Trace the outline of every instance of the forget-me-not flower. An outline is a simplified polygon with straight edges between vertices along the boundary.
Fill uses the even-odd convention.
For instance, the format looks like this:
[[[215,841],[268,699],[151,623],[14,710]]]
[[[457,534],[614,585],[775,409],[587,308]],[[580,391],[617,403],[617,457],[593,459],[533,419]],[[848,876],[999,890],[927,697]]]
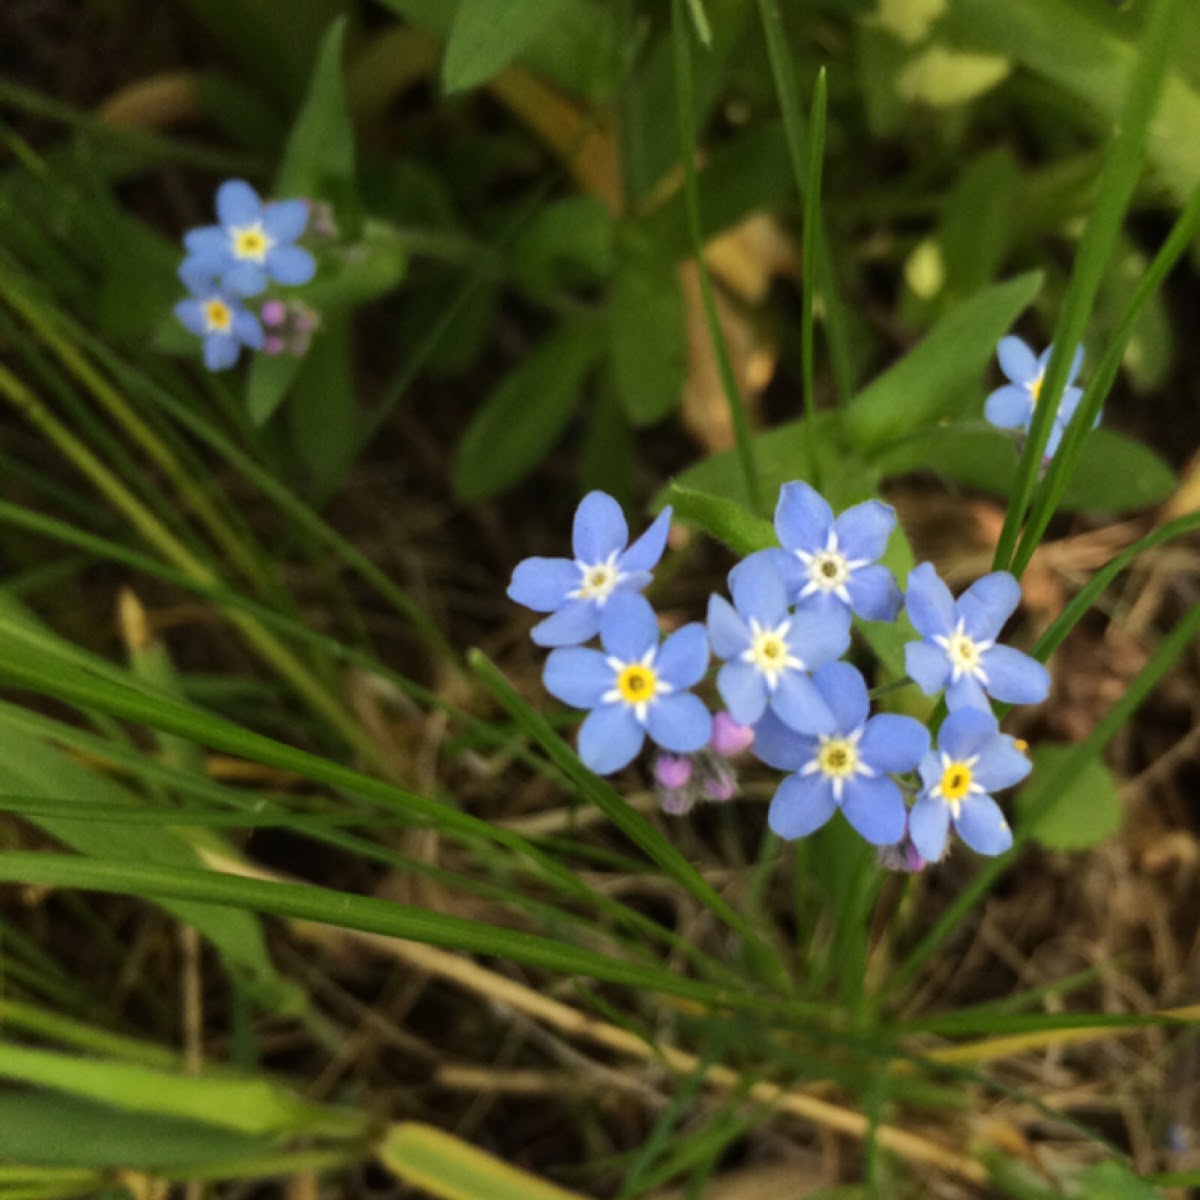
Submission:
[[[577,749],[583,763],[598,774],[609,774],[628,764],[640,750],[647,735],[660,747],[677,754],[690,754],[707,744],[712,731],[712,716],[701,700],[686,690],[701,680],[708,665],[709,651],[704,627],[697,622],[684,626],[659,643],[659,633],[653,609],[644,597],[630,591],[613,595],[603,611],[600,629],[603,651],[577,646],[555,649],[547,659],[543,679],[548,692],[573,707],[591,710],[580,729]]]
[[[203,355],[206,367],[213,372],[234,366],[243,346],[261,350],[264,345],[264,333],[256,316],[243,307],[240,298],[210,286],[177,304],[174,310],[176,316],[187,329],[204,340]]]
[[[971,707],[949,713],[939,732],[938,747],[925,755],[919,767],[923,787],[909,815],[909,835],[921,858],[934,862],[943,856],[950,826],[973,849],[984,855],[998,855],[1012,847],[1012,832],[990,793],[1017,783],[1029,773],[1032,764],[1017,748],[1013,738],[1001,733],[992,713]]]
[[[890,570],[878,563],[897,521],[894,508],[875,499],[852,506],[835,518],[829,503],[806,482],[794,481],[783,485],[773,521],[782,549],[760,552],[776,563],[787,587],[789,601],[801,608],[824,612],[840,610],[871,620],[894,620],[901,605],[901,593]]]
[[[849,645],[849,617],[841,612],[789,612],[785,584],[772,559],[759,553],[732,570],[729,580],[734,605],[718,595],[711,596],[708,609],[709,635],[714,653],[726,661],[718,673],[717,686],[731,716],[742,725],[755,725],[768,707],[786,724],[799,731],[812,734],[831,731],[834,718],[809,676],[812,670],[841,656]]]
[[[985,403],[985,416],[990,423],[1004,429],[1028,430],[1043,387],[1045,374],[1053,347],[1049,347],[1038,357],[1020,337],[1008,336],[1000,341],[997,352],[1001,367],[1009,382],[990,393]],[[1076,349],[1066,383],[1044,452],[1046,457],[1053,457],[1082,397],[1082,390],[1074,384],[1083,363],[1083,349],[1081,345]]]
[[[511,599],[535,611],[552,614],[531,630],[533,642],[547,647],[576,645],[588,640],[598,632],[606,606],[615,595],[628,591],[640,592],[648,583],[665,547],[672,512],[668,506],[640,538],[628,547],[628,528],[619,504],[608,494],[596,490],[584,497],[576,511],[573,528],[573,559],[534,557],[517,564],[507,594]]]
[[[219,224],[190,230],[183,240],[189,255],[178,272],[186,285],[193,288],[206,279],[219,280],[223,289],[248,298],[264,292],[271,281],[286,285],[301,285],[313,279],[316,264],[310,252],[294,244],[308,225],[308,203],[299,199],[263,203],[254,189],[243,180],[228,180],[217,190],[216,205]]]
[[[1019,604],[1021,593],[1019,582],[1008,572],[994,572],[976,581],[955,601],[931,563],[922,563],[910,573],[906,601],[907,612],[922,641],[906,644],[906,672],[928,696],[946,689],[946,705],[952,710],[967,706],[988,709],[987,697],[1007,703],[1039,703],[1048,696],[1050,680],[1046,668],[1028,655],[995,642],[1003,626]]]
[[[768,821],[773,832],[787,840],[803,837],[824,825],[839,807],[855,830],[873,845],[892,845],[904,838],[907,812],[900,788],[888,775],[913,770],[929,750],[930,736],[925,726],[911,717],[885,713],[870,717],[868,691],[861,673],[847,662],[832,662],[815,671],[812,681],[835,717],[832,731],[816,737],[795,733],[769,712],[755,728],[754,753],[770,766],[791,772],[780,784],[769,808]]]

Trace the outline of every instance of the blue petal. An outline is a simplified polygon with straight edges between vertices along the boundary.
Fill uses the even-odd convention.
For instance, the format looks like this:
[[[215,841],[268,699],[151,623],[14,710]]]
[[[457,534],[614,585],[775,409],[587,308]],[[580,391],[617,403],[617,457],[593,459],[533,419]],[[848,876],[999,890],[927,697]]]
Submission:
[[[204,339],[204,362],[209,371],[219,371],[234,366],[240,354],[240,344],[230,333],[210,333]]]
[[[840,549],[847,559],[864,559],[874,562],[882,556],[896,524],[896,514],[892,506],[877,500],[869,500],[846,509],[834,522]]]
[[[1031,393],[1024,387],[1010,384],[1001,387],[990,393],[985,402],[985,417],[993,425],[1003,429],[1027,429],[1033,410],[1033,399]]]
[[[950,713],[941,726],[938,737],[939,748],[954,760],[959,761],[979,755],[998,735],[998,722],[989,709],[963,708]]]
[[[305,201],[297,199],[267,203],[263,215],[263,226],[266,233],[276,241],[294,241],[302,235],[308,223],[309,215],[309,207]]]
[[[591,712],[581,726],[578,738],[578,750],[581,761],[597,774],[609,774],[627,765],[638,753],[644,741],[645,733],[630,707],[623,704],[605,704]]]
[[[950,823],[950,812],[948,806],[940,800],[926,794],[919,797],[909,813],[908,820],[909,837],[922,858],[929,862],[937,862],[944,852]]]
[[[267,289],[269,279],[263,266],[247,260],[243,260],[235,263],[224,272],[222,279],[223,286],[229,291],[244,297],[257,296]]]
[[[617,560],[622,572],[650,572],[657,565],[664,551],[669,531],[672,514],[672,509],[668,505],[650,526]]]
[[[197,299],[187,299],[177,303],[174,308],[174,314],[188,331],[198,336],[205,336],[206,322],[204,301]]]
[[[905,603],[912,624],[923,637],[944,636],[951,632],[956,622],[956,616],[953,597],[931,563],[926,562],[915,567],[909,574]]]
[[[177,271],[178,277],[187,289],[195,295],[213,291],[216,277],[220,274],[221,266],[214,267],[208,260],[198,256],[188,256],[179,267]]]
[[[718,690],[730,714],[740,725],[755,725],[762,716],[767,704],[768,694],[765,678],[761,672],[749,663],[736,659],[726,663],[720,670],[717,677]]]
[[[649,735],[662,748],[677,753],[689,753],[699,750],[708,742],[712,729],[712,716],[701,700],[691,693],[680,692],[657,699],[649,707],[646,724]]]
[[[298,286],[308,283],[316,274],[316,264],[312,255],[306,250],[298,246],[287,244],[278,244],[269,250],[266,257],[266,269],[271,278],[280,284],[288,286]]]
[[[577,509],[573,525],[573,551],[577,560],[589,565],[605,562],[613,553],[624,549],[628,540],[628,527],[620,506],[611,496],[599,491],[593,491],[584,497]]]
[[[662,679],[676,689],[688,688],[699,682],[707,670],[709,659],[709,647],[707,633],[703,625],[693,622],[679,629],[667,637],[658,651],[655,660],[655,669]]]
[[[184,234],[183,243],[189,254],[207,265],[212,265],[217,272],[228,260],[230,253],[229,235],[222,227],[214,225],[195,228]]]
[[[1031,771],[1032,765],[1029,759],[1017,749],[1012,739],[1006,735],[998,734],[983,745],[978,752],[978,760],[973,770],[975,781],[989,793],[1010,787],[1024,779]]]
[[[1084,346],[1081,344],[1076,347],[1067,381],[1068,386],[1074,383],[1082,367],[1084,359]]]
[[[771,556],[758,553],[749,557],[730,573],[729,584],[737,612],[748,621],[753,618],[763,627],[774,628],[785,618],[787,606],[786,588]]]
[[[952,710],[970,708],[991,712],[990,705],[983,688],[974,677],[964,675],[949,684],[945,694],[945,701],[948,709]]]
[[[549,617],[533,627],[530,636],[535,644],[546,647],[577,645],[594,637],[599,630],[601,621],[601,611],[594,601],[586,599],[569,600]]]
[[[853,570],[846,584],[853,611],[863,619],[875,621],[893,621],[898,614],[903,602],[903,597],[892,573],[888,568],[876,564]]]
[[[959,816],[954,823],[955,830],[965,843],[978,853],[991,856],[998,855],[1010,849],[1013,843],[1012,833],[998,806],[990,796],[974,794],[963,799]]]
[[[981,664],[988,678],[987,691],[995,699],[1006,703],[1019,704],[1035,704],[1046,700],[1050,686],[1050,677],[1046,668],[1030,656],[1007,646],[994,646],[982,654]]]
[[[786,641],[790,651],[804,663],[804,669],[810,671],[839,658],[850,645],[849,614],[843,606],[838,605],[823,611],[814,611],[801,608],[795,613]]]
[[[601,640],[606,651],[624,662],[641,660],[648,650],[657,645],[659,637],[658,627],[653,608],[643,596],[637,593],[618,591],[611,596],[602,610],[600,624]]]
[[[263,213],[262,204],[255,190],[246,181],[234,179],[224,182],[218,190],[216,198],[216,210],[221,225],[238,227],[253,223],[262,219]]]
[[[806,569],[794,552],[776,547],[755,553],[770,559],[783,581],[789,603],[795,603],[799,593],[809,581]]]
[[[826,701],[808,676],[795,671],[787,671],[780,676],[779,681],[770,699],[770,706],[783,722],[799,732],[813,735],[834,733],[836,729],[836,720]],[[741,721],[745,724],[754,722]]]
[[[781,545],[790,550],[816,551],[824,548],[833,525],[833,512],[827,502],[807,483],[795,481],[783,485],[775,512],[774,525]]]
[[[905,645],[905,659],[906,671],[925,695],[934,695],[945,688],[951,675],[951,664],[944,650],[928,642],[910,642]]]
[[[841,806],[843,813],[854,829],[868,842],[874,845],[894,845],[904,837],[907,819],[907,812],[900,789],[891,779],[856,777],[846,782]]]
[[[768,766],[787,771],[797,771],[814,757],[818,748],[818,739],[801,734],[787,726],[768,709],[754,728],[754,741],[751,747],[752,753]]]
[[[918,768],[923,790],[930,790],[938,784],[942,776],[943,768],[939,754],[935,751],[931,750],[924,755],[919,764]]]
[[[807,835],[825,824],[837,808],[831,785],[820,775],[808,776],[790,775],[782,781],[771,802],[768,817],[769,826],[776,835],[786,840],[793,840]]]
[[[1021,598],[1020,584],[1009,572],[999,571],[984,576],[971,585],[958,599],[958,612],[964,620],[965,633],[977,641],[994,640],[1017,607]]]
[[[573,646],[554,650],[547,658],[543,673],[543,684],[551,695],[575,708],[591,709],[601,704],[603,697],[614,685],[615,675],[605,656],[596,650]]]
[[[1038,360],[1028,345],[1020,337],[1008,336],[1000,340],[997,353],[1001,368],[1012,383],[1022,385],[1031,382],[1037,378],[1040,370]]]
[[[576,589],[580,582],[580,570],[573,561],[563,558],[531,557],[518,564],[514,570],[511,582],[507,590],[508,598],[536,612],[551,612],[562,606],[570,592]]]
[[[253,349],[261,350],[265,343],[264,333],[257,317],[252,313],[244,309],[237,309],[234,316],[233,327],[234,336],[244,345]]]
[[[813,683],[834,717],[836,733],[847,735],[854,732],[866,721],[869,711],[869,701],[866,683],[861,673],[849,663],[839,662],[829,662],[813,674]]]
[[[750,636],[748,627],[733,607],[724,597],[714,594],[709,599],[707,619],[710,640],[713,652],[718,657],[724,659],[732,658],[738,655],[749,646]]]
[[[907,772],[917,767],[930,748],[930,734],[925,725],[911,717],[897,714],[882,713],[868,720],[858,748],[863,761],[877,771],[893,773]]]

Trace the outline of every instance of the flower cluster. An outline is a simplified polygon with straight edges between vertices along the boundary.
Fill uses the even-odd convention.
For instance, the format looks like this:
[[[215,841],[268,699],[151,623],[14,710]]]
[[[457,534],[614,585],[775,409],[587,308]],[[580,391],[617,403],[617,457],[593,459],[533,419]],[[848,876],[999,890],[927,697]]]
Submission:
[[[988,700],[1034,704],[1047,696],[1050,678],[1042,664],[997,640],[1020,600],[1019,583],[1004,571],[984,576],[956,600],[928,562],[911,571],[904,594],[882,559],[897,519],[891,506],[868,500],[837,515],[811,485],[794,481],[783,486],[774,518],[779,546],[751,554],[729,572],[729,595],[710,596],[706,624],[689,623],[662,639],[653,608],[643,594],[665,549],[671,511],[667,508],[632,545],[623,513],[612,497],[593,491],[580,504],[574,521],[573,558],[530,558],[517,566],[507,594],[545,617],[531,633],[536,644],[551,648],[542,677],[551,695],[588,713],[579,732],[578,751],[583,764],[603,775],[631,764],[648,739],[660,748],[652,769],[665,811],[685,814],[700,800],[728,801],[737,788],[730,759],[745,749],[784,774],[769,807],[768,824],[778,836],[793,840],[821,828],[838,810],[888,865],[912,871],[943,856],[951,829],[979,854],[997,854],[1011,846],[1011,833],[991,793],[1023,779],[1031,765],[1013,738],[1001,733]],[[867,683],[859,669],[843,659],[851,644],[852,618],[894,622],[904,606],[919,637],[905,646],[909,680],[929,696],[943,695],[948,713],[934,746],[927,726],[909,716],[873,711]],[[718,660],[714,687],[725,707],[715,715],[694,691],[709,673],[710,656]],[[600,649],[583,645],[598,636]]]
[[[1008,336],[1000,341],[997,350],[998,360],[1008,383],[990,393],[985,403],[985,416],[990,423],[1002,429],[1019,431],[1023,435],[1028,432],[1040,397],[1053,346],[1049,347],[1038,357],[1020,337]],[[1044,453],[1046,461],[1054,456],[1082,398],[1083,392],[1075,383],[1083,364],[1083,350],[1081,346],[1076,348],[1062,397],[1055,415]],[[1098,413],[1092,427],[1099,423],[1100,417]]]
[[[257,315],[245,301],[263,295],[272,284],[288,287],[305,284],[313,278],[317,266],[310,252],[297,244],[309,223],[310,205],[301,198],[263,203],[253,188],[243,180],[228,180],[219,187],[216,199],[218,224],[190,230],[183,239],[187,255],[177,272],[190,296],[175,306],[175,314],[188,331],[202,338],[204,362],[208,370],[217,371],[234,366],[243,347],[273,353],[303,353],[317,324],[316,314],[309,307],[267,298]]]

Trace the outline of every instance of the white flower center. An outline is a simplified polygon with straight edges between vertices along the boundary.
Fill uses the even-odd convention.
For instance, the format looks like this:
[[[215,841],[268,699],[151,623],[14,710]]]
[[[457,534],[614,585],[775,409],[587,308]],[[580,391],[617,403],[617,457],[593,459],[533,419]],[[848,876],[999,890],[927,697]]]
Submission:
[[[978,755],[957,761],[944,751],[940,753],[942,772],[939,782],[930,790],[931,796],[943,800],[948,806],[955,821],[959,820],[963,799],[973,794],[983,794],[984,788],[975,781],[973,770],[979,759]]]
[[[581,575],[580,585],[569,594],[571,598],[594,600],[601,608],[621,581],[622,576],[616,565],[617,552],[615,551],[603,563],[589,564],[577,561],[576,565]]]
[[[614,673],[614,686],[601,697],[605,703],[621,703],[633,709],[639,722],[645,723],[649,705],[659,697],[671,693],[674,688],[662,679],[653,666],[656,654],[656,647],[651,647],[639,661],[626,662],[611,656],[606,661]]]
[[[774,690],[782,674],[789,669],[804,670],[803,662],[790,651],[786,639],[791,627],[791,621],[786,619],[773,629],[760,626],[756,618],[750,618],[751,641],[749,647],[741,653],[742,660],[751,663],[765,678],[769,690]]]
[[[863,732],[861,728],[848,735],[823,735],[819,737],[816,753],[801,769],[801,775],[821,774],[832,783],[835,800],[840,804],[846,782],[856,776],[873,777],[876,771],[862,760],[858,747]]]
[[[819,592],[831,593],[848,605],[851,603],[847,585],[854,570],[866,564],[866,559],[850,560],[840,549],[836,532],[831,529],[824,548],[814,552],[798,550],[794,552],[805,567],[808,579],[800,593],[799,600]]]
[[[229,230],[233,253],[235,258],[260,264],[264,262],[269,251],[276,242],[266,232],[261,222],[255,222],[245,226],[233,227]]]
[[[961,618],[952,633],[946,636],[937,635],[932,640],[946,651],[952,668],[952,681],[957,682],[962,676],[970,676],[983,685],[988,684],[988,676],[982,665],[982,654],[994,645],[994,640],[977,641],[965,633],[965,619]]]

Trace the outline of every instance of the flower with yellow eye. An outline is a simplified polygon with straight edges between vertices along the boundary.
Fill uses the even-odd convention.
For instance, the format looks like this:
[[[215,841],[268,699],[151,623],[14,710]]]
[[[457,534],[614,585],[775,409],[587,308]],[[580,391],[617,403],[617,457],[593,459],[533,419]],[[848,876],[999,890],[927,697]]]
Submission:
[[[707,744],[712,731],[712,717],[703,702],[687,690],[702,679],[710,656],[704,627],[697,622],[684,626],[659,643],[658,625],[650,603],[637,593],[625,591],[613,595],[605,607],[599,627],[603,651],[577,646],[556,648],[547,659],[543,679],[548,692],[573,707],[591,710],[580,728],[578,748],[581,761],[597,774],[609,774],[628,764],[638,754],[647,735],[659,746],[675,754],[691,754]]]
[[[1002,853],[1012,847],[1012,833],[991,793],[1021,781],[1031,770],[1030,760],[1018,749],[1014,739],[1001,733],[992,712],[974,708],[962,708],[949,714],[941,727],[937,748],[926,753],[918,768],[923,786],[909,815],[909,837],[922,859],[934,862],[943,856],[950,827],[976,852],[990,856]]]
[[[1049,347],[1038,357],[1020,337],[1006,336],[998,344],[997,357],[1008,382],[990,393],[985,403],[985,418],[998,428],[1028,431],[1037,405],[1040,400],[1047,368],[1053,347]],[[1083,349],[1081,345],[1076,350],[1044,451],[1047,458],[1054,455],[1082,397],[1082,390],[1074,385],[1083,363]],[[1100,421],[1098,413],[1093,426]]]
[[[232,367],[238,359],[242,345],[254,349],[263,349],[264,334],[257,318],[242,306],[240,299],[220,290],[210,287],[177,304],[174,311],[177,317],[190,332],[204,339],[204,363],[211,372]]]

